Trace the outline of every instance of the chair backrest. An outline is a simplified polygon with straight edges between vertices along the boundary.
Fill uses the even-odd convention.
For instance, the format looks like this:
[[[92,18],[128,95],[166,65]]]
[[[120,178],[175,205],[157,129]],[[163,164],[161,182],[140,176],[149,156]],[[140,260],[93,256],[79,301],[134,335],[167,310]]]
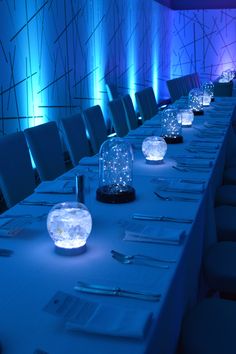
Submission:
[[[37,169],[41,181],[48,180],[52,180],[60,175],[65,172],[64,154],[62,149],[61,142],[56,122],[52,121],[44,124],[29,128],[24,131],[29,147]]]
[[[111,84],[106,83],[105,85],[108,97],[108,100],[111,101],[119,97],[119,96],[116,86],[115,86]]]
[[[153,109],[151,104],[150,95],[150,88],[146,88],[146,89],[136,92],[135,95],[139,112],[142,118],[142,122],[143,121],[147,120],[153,117]]]
[[[4,136],[0,138],[0,187],[5,201],[8,208],[12,207],[14,205],[29,195],[33,193],[35,186],[35,179],[34,172],[32,166],[28,147],[23,132],[19,132]]]
[[[150,109],[151,115],[152,117],[156,115],[158,112],[158,108],[155,96],[154,91],[152,87],[148,87],[147,89],[146,87],[146,94],[148,102]]]
[[[107,138],[107,131],[102,111],[100,106],[96,105],[87,109],[83,112],[85,120],[86,127],[88,131],[89,137],[91,143],[92,149],[94,154],[98,153],[101,145]]]
[[[131,97],[128,94],[122,97],[122,102],[124,106],[126,115],[126,119],[129,130],[132,130],[137,128],[138,126],[138,121],[137,117],[133,104]]]
[[[88,139],[86,135],[86,131],[84,122],[82,117],[79,113],[72,116],[66,117],[60,120],[63,136],[69,155],[73,165],[74,166],[78,165],[81,158],[87,156],[91,155],[91,151]]]
[[[167,81],[167,85],[171,98],[173,102],[178,99],[182,96],[187,96],[190,90],[194,88],[199,88],[200,86],[200,79],[198,73],[194,73],[186,75],[174,79],[168,80]]]
[[[128,131],[129,131],[126,119],[126,114],[123,103],[122,104],[122,99],[116,99],[114,100],[109,102],[108,104],[111,114],[111,116],[112,124],[116,133],[118,137],[122,137],[126,135],[127,135]]]
[[[180,87],[179,82],[179,81],[176,77],[175,79],[167,80],[167,85],[172,102],[176,101],[178,99],[182,96]]]
[[[228,83],[224,83],[216,82],[215,80],[214,85],[214,96],[217,97],[231,97],[233,93],[233,81],[227,82]]]

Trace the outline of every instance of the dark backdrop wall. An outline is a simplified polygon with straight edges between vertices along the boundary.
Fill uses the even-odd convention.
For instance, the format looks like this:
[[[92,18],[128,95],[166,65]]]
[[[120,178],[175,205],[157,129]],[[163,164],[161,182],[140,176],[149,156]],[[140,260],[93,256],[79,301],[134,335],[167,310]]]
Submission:
[[[1,69],[0,106],[0,129],[3,134],[18,130],[75,113],[95,104],[100,104],[107,120],[109,115],[106,108],[107,98],[105,87],[106,82],[116,85],[120,93],[130,93],[133,98],[135,92],[147,86],[153,86],[158,97],[167,96],[165,81],[170,76],[170,59],[171,11],[154,1],[140,0],[1,0],[0,4],[0,19],[1,23],[0,42],[0,65]]]
[[[0,0],[0,21],[1,25],[0,38],[0,133],[5,134],[73,114],[95,104],[100,104],[108,122],[106,82],[116,85],[121,94],[130,93],[133,99],[135,92],[152,85],[158,100],[169,97],[165,80],[195,71],[199,72],[202,78],[216,78],[222,70],[235,65],[236,10],[174,11],[169,9],[153,0]]]

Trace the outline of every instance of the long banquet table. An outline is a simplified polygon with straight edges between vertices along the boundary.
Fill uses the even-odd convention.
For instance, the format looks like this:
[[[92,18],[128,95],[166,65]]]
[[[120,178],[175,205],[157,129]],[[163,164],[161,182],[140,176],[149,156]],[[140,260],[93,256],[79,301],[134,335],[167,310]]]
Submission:
[[[125,353],[130,354],[174,354],[176,350],[183,316],[187,309],[193,305],[204,292],[205,286],[201,271],[201,263],[204,252],[211,243],[216,242],[216,234],[213,209],[215,189],[221,184],[223,171],[225,162],[230,160],[230,150],[234,143],[234,135],[231,124],[233,107],[236,103],[234,99],[219,99],[206,110],[204,116],[195,117],[192,128],[183,128],[184,144],[168,145],[168,150],[163,165],[147,165],[138,146],[143,135],[160,134],[158,116],[128,135],[127,140],[134,144],[134,179],[133,184],[136,190],[136,200],[126,204],[107,204],[96,201],[95,195],[98,184],[97,166],[79,165],[58,179],[74,178],[76,173],[85,173],[89,187],[86,188],[85,203],[92,214],[93,228],[87,243],[87,252],[77,256],[63,256],[55,253],[53,243],[48,234],[46,226],[47,214],[52,207],[18,204],[0,216],[0,232],[1,240],[1,248],[8,248],[14,251],[11,257],[0,257],[1,269],[0,314],[0,339],[5,354],[28,354],[37,353],[60,354],[95,354]],[[76,297],[108,306],[111,318],[114,310],[114,322],[118,312],[133,310],[137,316],[150,313],[152,317],[142,338],[129,338],[124,336],[88,333],[80,330],[67,330],[64,318],[54,316],[43,310],[58,290]],[[185,238],[178,244],[173,245],[162,243],[124,241],[124,229],[134,213],[140,213],[167,216],[193,220],[191,224],[137,220],[141,228],[144,224],[154,227],[162,227],[185,231]],[[174,181],[186,180],[195,181],[203,180],[205,188],[203,192],[198,194],[179,194],[192,197],[195,201],[166,201],[158,199],[154,192],[158,187],[158,183],[170,179]],[[76,293],[74,287],[78,280],[93,284],[99,284],[161,294],[160,301],[147,301],[123,297]],[[168,269],[136,264],[122,264],[113,259],[111,255],[112,249],[128,254],[144,254],[150,256],[176,260]],[[187,171],[181,171],[174,168],[177,160],[184,160],[187,156],[197,156],[199,161],[210,161],[200,147],[209,141],[209,146],[216,145],[220,147],[211,153],[212,166],[205,169],[191,168]],[[44,200],[56,203],[75,200],[75,194],[45,194],[35,193],[26,200],[36,201]],[[8,217],[18,223],[17,235],[7,236],[3,220]],[[196,152],[188,152],[188,148],[195,139],[197,145]],[[208,135],[203,135],[198,129],[203,129]],[[134,325],[130,317],[130,326]]]

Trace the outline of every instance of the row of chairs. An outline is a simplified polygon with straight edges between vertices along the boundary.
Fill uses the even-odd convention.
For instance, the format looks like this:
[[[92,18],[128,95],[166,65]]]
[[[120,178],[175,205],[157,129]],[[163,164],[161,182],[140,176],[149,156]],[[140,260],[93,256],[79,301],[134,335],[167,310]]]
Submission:
[[[83,111],[83,114],[77,114],[63,118],[57,124],[53,121],[23,130],[25,131],[1,137],[0,142],[0,185],[7,207],[11,207],[18,202],[33,192],[35,185],[35,176],[30,157],[29,149],[36,166],[37,172],[41,181],[50,180],[54,179],[66,171],[64,156],[59,131],[60,129],[73,166],[77,165],[83,157],[97,154],[101,145],[107,138],[107,130],[103,114],[100,106],[96,105]],[[137,128],[138,124],[137,116],[130,96],[126,95],[123,97],[109,102],[109,107],[112,121],[116,134],[121,137],[127,134],[129,130]],[[139,110],[143,113],[143,119],[149,119],[156,111],[156,103],[154,94],[151,87],[138,93],[137,94],[137,102],[140,98]],[[145,109],[147,110],[149,115],[146,114]]]
[[[203,256],[203,268],[206,279],[211,290],[218,291],[220,296],[216,296],[205,299],[197,304],[194,308],[187,312],[182,324],[181,339],[181,354],[223,354],[221,353],[234,354],[236,351],[236,339],[235,335],[236,321],[236,217],[236,160],[231,158],[226,167],[224,173],[223,185],[218,188],[216,195],[215,219],[218,239],[217,243],[213,244],[208,248]],[[236,147],[235,138],[235,133],[231,130],[231,137],[235,141],[230,147],[233,151]],[[231,151],[231,157],[235,154]],[[233,117],[236,114],[234,109]]]
[[[199,88],[201,85],[200,79],[198,73],[194,73],[186,75],[174,79],[168,80],[167,81],[167,85],[171,98],[172,102],[176,101],[177,100],[182,96],[188,96],[189,91],[194,88]],[[223,97],[232,96],[233,92],[233,83],[232,81],[227,83],[221,83],[215,80],[214,85],[214,96],[217,97]]]
[[[112,124],[117,135],[117,136],[122,137],[126,135],[130,130],[137,128],[139,124],[137,114],[135,111],[133,103],[131,98],[129,95],[127,95],[109,101],[108,106],[110,110]],[[158,113],[158,107],[153,89],[152,87],[149,87],[135,93],[135,96],[139,113],[141,118],[142,123],[146,120],[151,118]]]

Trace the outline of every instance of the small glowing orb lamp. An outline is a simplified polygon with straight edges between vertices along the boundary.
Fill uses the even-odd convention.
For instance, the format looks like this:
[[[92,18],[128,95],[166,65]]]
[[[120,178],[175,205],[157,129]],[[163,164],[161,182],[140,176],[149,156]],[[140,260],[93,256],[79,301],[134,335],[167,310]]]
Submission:
[[[161,115],[161,135],[165,140],[167,144],[183,143],[182,129],[182,125],[178,115],[178,110],[174,108],[168,108],[163,111]]]
[[[185,109],[180,109],[178,112],[178,119],[181,123],[183,128],[184,127],[191,127],[194,119],[194,115],[192,110],[188,108],[183,108]]]
[[[47,218],[47,228],[50,236],[54,242],[56,252],[65,255],[77,255],[83,253],[86,249],[86,241],[91,232],[92,226],[92,220],[91,215],[87,208],[84,204],[76,202],[64,202],[55,205],[50,211]]]
[[[135,190],[132,186],[133,176],[133,153],[131,145],[122,138],[113,138],[104,142],[101,147],[99,153],[99,186],[97,190],[96,195],[97,200],[107,203],[124,203],[132,201],[135,199]]]
[[[193,88],[195,89],[190,90],[188,97],[188,104],[189,108],[193,110],[194,115],[203,115],[204,113],[203,108],[202,110],[203,104],[203,90],[198,88]]]
[[[151,164],[158,164],[163,163],[163,160],[167,150],[167,145],[165,141],[162,137],[152,136],[145,138],[142,144],[142,151],[146,159],[146,163]]]

